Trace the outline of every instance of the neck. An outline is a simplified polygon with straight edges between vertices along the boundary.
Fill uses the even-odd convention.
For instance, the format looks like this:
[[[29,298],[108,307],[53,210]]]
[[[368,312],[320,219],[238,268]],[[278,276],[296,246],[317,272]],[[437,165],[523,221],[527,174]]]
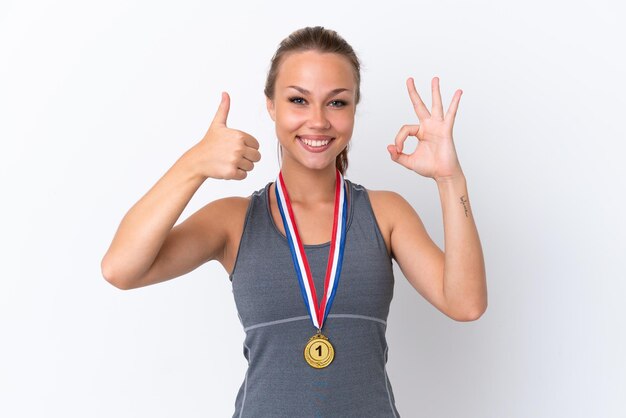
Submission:
[[[336,184],[336,168],[334,164],[322,169],[310,169],[299,165],[293,164],[290,160],[284,159],[281,170],[283,177],[289,196],[291,202],[298,204],[313,204],[323,202],[334,202]]]

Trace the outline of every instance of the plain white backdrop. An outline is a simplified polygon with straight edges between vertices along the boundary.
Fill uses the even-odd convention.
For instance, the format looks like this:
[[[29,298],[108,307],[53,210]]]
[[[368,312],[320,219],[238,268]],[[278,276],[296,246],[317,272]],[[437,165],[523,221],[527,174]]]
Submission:
[[[159,2],[143,0],[106,1],[4,1],[0,6],[0,217],[0,417],[231,417],[236,394],[244,378],[243,331],[237,316],[228,275],[215,260],[178,279],[125,292],[104,281],[99,265],[124,214],[207,129],[224,89],[232,95],[228,125],[254,135],[261,144],[262,159],[244,182],[207,180],[187,206],[179,222],[208,202],[227,195],[246,196],[275,178],[278,168],[274,128],[264,106],[263,86],[270,59],[281,39],[299,27],[319,25],[336,30],[352,44],[363,62],[362,91],[346,177],[371,189],[393,190],[401,194],[416,208],[433,240],[444,247],[441,207],[435,183],[392,162],[386,149],[404,123],[417,123],[404,83],[411,75],[424,101],[431,107],[430,79],[440,76],[445,111],[456,88],[464,91],[455,123],[454,138],[484,250],[489,291],[489,309],[477,322],[454,322],[431,306],[410,286],[395,264],[395,291],[388,322],[388,372],[402,417],[540,418],[626,417],[626,368],[624,242],[624,140],[625,80],[623,8],[618,1],[435,1],[335,2]]]

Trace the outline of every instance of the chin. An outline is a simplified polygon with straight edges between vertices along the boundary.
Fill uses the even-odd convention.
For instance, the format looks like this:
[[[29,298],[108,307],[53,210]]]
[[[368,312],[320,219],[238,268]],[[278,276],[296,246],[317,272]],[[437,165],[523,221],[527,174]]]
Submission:
[[[303,163],[302,165],[311,170],[323,170],[328,169],[329,166],[335,166],[335,160],[334,160],[330,162],[323,162],[325,163],[319,162],[307,162]]]

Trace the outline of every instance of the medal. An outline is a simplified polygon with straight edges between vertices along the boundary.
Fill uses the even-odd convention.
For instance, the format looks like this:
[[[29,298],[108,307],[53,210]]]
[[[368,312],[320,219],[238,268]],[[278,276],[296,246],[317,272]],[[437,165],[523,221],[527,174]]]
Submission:
[[[304,349],[304,355],[305,359],[309,365],[315,368],[323,368],[330,364],[334,357],[334,349],[326,336],[318,332],[317,334],[310,338]]]
[[[321,329],[328,314],[334,298],[339,281],[345,244],[347,212],[346,187],[341,173],[337,168],[336,175],[335,202],[334,206],[333,229],[328,261],[324,283],[324,293],[319,307],[317,297],[311,272],[302,242],[299,236],[293,212],[281,171],[275,183],[276,197],[288,241],[297,278],[300,286],[303,299],[317,333],[310,338],[304,349],[304,358],[311,367],[318,368],[323,368],[329,365],[334,358],[334,349],[328,338],[322,334]]]

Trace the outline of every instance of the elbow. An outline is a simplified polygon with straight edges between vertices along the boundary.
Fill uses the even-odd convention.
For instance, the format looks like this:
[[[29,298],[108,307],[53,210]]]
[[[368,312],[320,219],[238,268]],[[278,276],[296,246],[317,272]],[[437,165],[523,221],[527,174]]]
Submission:
[[[488,299],[487,290],[484,286],[479,290],[467,293],[448,301],[447,306],[450,318],[460,322],[466,322],[475,321],[482,317],[486,311],[488,306]]]
[[[101,272],[104,279],[109,283],[115,287],[121,290],[129,290],[130,288],[126,285],[124,281],[119,279],[119,275],[115,271],[113,267],[110,263],[106,262],[106,256],[101,262]]]
[[[457,315],[452,318],[459,322],[469,322],[478,320],[485,313],[487,309],[487,303],[485,302],[482,306],[467,310],[462,313]]]

